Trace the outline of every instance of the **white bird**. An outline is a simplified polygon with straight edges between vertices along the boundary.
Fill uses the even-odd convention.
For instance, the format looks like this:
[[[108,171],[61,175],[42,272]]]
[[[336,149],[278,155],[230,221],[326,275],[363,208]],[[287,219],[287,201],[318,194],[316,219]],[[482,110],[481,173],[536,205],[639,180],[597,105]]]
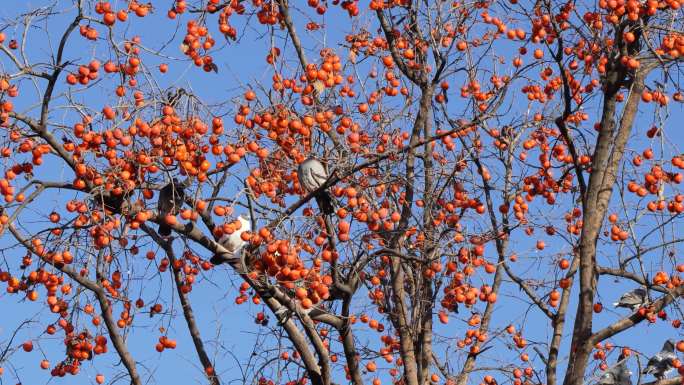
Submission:
[[[677,358],[674,352],[674,342],[671,340],[667,340],[664,344],[661,351],[654,356],[650,358],[645,369],[641,372],[644,374],[653,374],[656,379],[660,380],[664,378],[668,373],[674,369],[673,363]]]
[[[297,173],[299,182],[303,189],[308,193],[315,191],[327,181],[328,175],[324,165],[316,159],[312,158],[307,158],[298,166]],[[314,197],[321,211],[326,215],[331,215],[334,211],[332,203],[332,198],[328,192],[322,189],[321,191],[317,192]]]
[[[626,357],[621,355],[619,359],[617,364],[612,368],[608,370],[603,374],[599,380],[598,385],[632,385],[631,377],[632,373],[626,366]]]
[[[217,265],[226,262],[237,269],[240,263],[241,252],[246,243],[241,236],[245,231],[251,231],[251,222],[249,217],[242,214],[238,216],[238,222],[240,223],[240,227],[230,234],[223,234],[219,240],[218,243],[226,249],[228,253],[216,254],[209,260],[212,264]]]
[[[631,291],[624,293],[617,302],[613,303],[614,307],[619,307],[628,308],[635,311],[645,304],[649,301],[648,297],[647,292],[644,288],[638,288]]]

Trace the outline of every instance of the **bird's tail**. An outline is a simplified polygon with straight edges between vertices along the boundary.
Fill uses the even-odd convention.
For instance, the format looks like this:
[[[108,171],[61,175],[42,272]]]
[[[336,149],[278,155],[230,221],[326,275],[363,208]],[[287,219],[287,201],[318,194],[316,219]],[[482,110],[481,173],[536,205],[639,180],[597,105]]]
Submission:
[[[219,265],[224,263],[228,263],[232,265],[240,261],[239,254],[235,253],[216,253],[218,254],[214,254],[210,259],[210,262],[215,265]]]
[[[217,254],[214,254],[210,259],[210,263],[217,266],[223,263],[225,260],[224,258]]]
[[[169,236],[171,233],[171,227],[166,224],[163,224],[163,223],[159,225],[158,233],[162,236]]]
[[[315,196],[317,204],[322,213],[326,215],[330,215],[334,213],[334,208],[332,202],[332,198],[327,191],[322,191]]]
[[[216,266],[220,265],[224,263],[228,263],[228,264],[239,272],[241,272],[243,268],[242,265],[242,254],[239,249],[238,251],[232,253],[214,254],[210,259],[211,263]]]

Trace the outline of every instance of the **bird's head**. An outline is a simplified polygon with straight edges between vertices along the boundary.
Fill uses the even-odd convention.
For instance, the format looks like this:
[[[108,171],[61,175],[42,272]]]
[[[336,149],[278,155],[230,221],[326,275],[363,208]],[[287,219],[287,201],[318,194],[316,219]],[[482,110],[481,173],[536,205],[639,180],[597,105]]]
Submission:
[[[670,339],[668,339],[664,344],[662,350],[670,352],[672,352],[674,351],[674,347],[675,345],[674,340]]]

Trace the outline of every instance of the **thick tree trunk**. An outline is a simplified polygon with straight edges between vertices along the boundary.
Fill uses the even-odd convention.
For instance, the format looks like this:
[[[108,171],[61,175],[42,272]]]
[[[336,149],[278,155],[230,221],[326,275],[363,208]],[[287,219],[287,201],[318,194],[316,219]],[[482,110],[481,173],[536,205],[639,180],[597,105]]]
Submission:
[[[617,104],[616,97],[627,76],[619,70],[614,70],[607,80],[600,129],[592,159],[592,169],[586,194],[583,204],[583,227],[579,242],[579,268],[580,290],[571,346],[571,354],[563,385],[582,385],[589,358],[593,347],[590,340],[592,332],[593,305],[596,288],[596,251],[597,243],[616,179],[619,162],[622,158],[626,143],[630,135],[648,69],[645,68],[635,74],[629,89],[629,95],[623,109],[620,121],[616,128]]]

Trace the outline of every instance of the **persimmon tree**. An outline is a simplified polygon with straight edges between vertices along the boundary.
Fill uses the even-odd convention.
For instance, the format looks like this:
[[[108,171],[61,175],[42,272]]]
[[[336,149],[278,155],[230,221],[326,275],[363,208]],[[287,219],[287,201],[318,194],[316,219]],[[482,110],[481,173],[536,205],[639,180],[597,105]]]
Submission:
[[[679,185],[682,181],[680,65],[684,51],[683,0],[519,1],[161,0],[152,2],[72,0],[19,6],[1,25],[0,128],[2,163],[2,307],[22,314],[18,323],[3,321],[0,337],[0,381],[20,381],[26,370],[46,369],[45,378],[70,376],[69,381],[143,384],[158,379],[145,358],[156,349],[163,361],[180,340],[192,345],[204,382],[266,384],[550,384],[578,385],[595,382],[622,357],[637,374],[668,337],[684,352],[680,329],[683,264],[678,254],[684,201]],[[234,333],[214,334],[210,321],[217,316],[201,291],[219,291],[240,305],[230,318],[254,318],[254,347],[229,358],[215,347],[237,338]],[[306,192],[298,182],[297,166],[311,156],[327,166],[327,179],[318,191]],[[644,287],[650,300],[633,311],[606,306],[634,287]],[[184,193],[173,211],[158,212],[159,192],[172,181]],[[674,377],[658,381],[640,374],[631,379],[640,384],[674,385],[682,382],[680,362],[672,363],[679,371]],[[325,216],[312,198],[325,189],[334,198],[335,214]],[[232,254],[219,239],[238,230],[245,246]],[[152,330],[160,337],[143,352],[134,342]],[[80,371],[103,361],[111,363],[109,372]],[[14,365],[29,354],[36,368]],[[158,224],[171,227],[171,236],[159,235]],[[247,232],[238,217],[250,217]],[[238,65],[257,57],[260,64]]]

